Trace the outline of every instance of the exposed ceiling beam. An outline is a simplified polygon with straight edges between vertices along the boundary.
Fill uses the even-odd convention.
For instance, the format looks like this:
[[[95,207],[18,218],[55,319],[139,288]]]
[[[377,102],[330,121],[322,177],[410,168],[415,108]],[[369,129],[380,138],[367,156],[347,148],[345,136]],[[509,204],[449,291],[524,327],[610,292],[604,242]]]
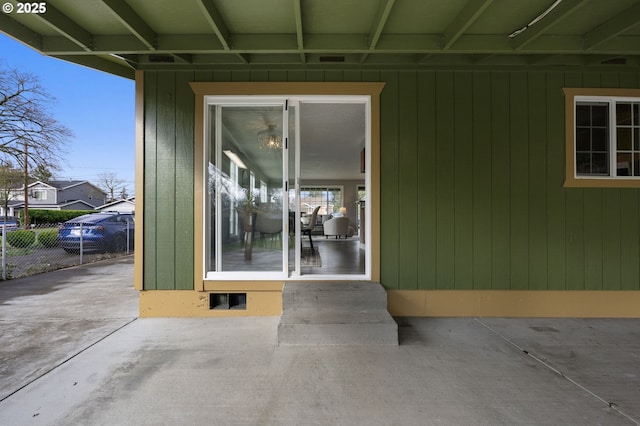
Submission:
[[[379,41],[380,37],[388,19],[395,2],[395,0],[387,0],[380,3],[374,20],[371,27],[368,40],[369,50],[374,51]],[[365,62],[369,53],[365,53],[360,57],[360,62]]]
[[[305,54],[420,54],[424,55],[435,54],[575,54],[640,55],[640,36],[618,37],[588,51],[584,50],[583,36],[561,36],[547,35],[539,37],[525,49],[514,51],[507,38],[501,35],[462,35],[450,49],[442,50],[440,35],[388,35],[381,39],[374,52],[369,52],[366,35],[328,35],[308,34],[305,38]],[[194,35],[158,35],[158,51],[150,52],[145,45],[132,35],[124,36],[94,36],[94,51],[88,52],[66,38],[61,36],[45,36],[42,40],[42,52],[51,55],[81,55],[117,53],[121,55],[128,54],[218,54],[227,53],[239,55],[244,54],[292,54],[299,57],[299,52],[294,34],[233,35],[234,50],[226,50],[209,34]]]
[[[34,14],[34,16],[44,22],[56,31],[72,41],[86,51],[89,52],[93,49],[93,38],[91,34],[59,11],[48,2],[46,13],[40,14]]]
[[[585,48],[590,49],[595,47],[639,25],[640,23],[640,3],[638,3],[631,7],[604,23],[585,34]]]
[[[558,24],[561,20],[575,12],[591,0],[563,0],[542,19],[512,39],[513,46],[518,51],[545,33],[551,27]]]
[[[0,24],[1,32],[5,33],[8,36],[39,51],[43,50],[43,37],[39,34],[35,32],[11,18],[6,14],[2,13],[0,16]]]
[[[223,19],[212,0],[197,0],[197,2],[204,14],[205,18],[215,33],[219,40],[225,50],[230,50],[229,32]]]
[[[212,0],[197,0],[197,2],[204,14],[205,18],[213,30],[224,50],[231,51],[230,33],[221,15]],[[247,64],[247,58],[241,54],[237,54],[240,60]]]
[[[139,63],[139,56],[137,55],[117,55],[113,54],[111,55],[117,58],[122,58],[123,61],[131,67],[131,68],[136,69],[136,65]]]
[[[98,56],[83,55],[81,56],[64,56],[60,57],[56,55],[52,56],[62,60],[67,61],[103,71],[112,74],[131,79],[135,78],[135,72],[133,68],[124,64],[119,64],[114,61],[102,58]]]
[[[470,0],[444,31],[443,36],[443,49],[449,49],[458,39],[489,6],[494,0]]]
[[[306,57],[304,51],[303,23],[302,22],[301,0],[293,0],[294,11],[296,26],[296,33],[297,43],[298,49],[300,53],[301,62],[304,63],[306,62]]]
[[[132,33],[152,51],[156,50],[157,42],[157,35],[137,13],[123,0],[103,0],[104,4],[110,9],[118,20]]]
[[[419,58],[418,58],[417,62],[420,63],[425,63],[429,61],[429,59],[431,59],[433,55],[431,54],[426,54],[428,55],[423,55]]]
[[[175,55],[171,55],[177,60],[175,61],[179,63],[190,64],[194,61],[192,55],[188,54],[173,54]]]

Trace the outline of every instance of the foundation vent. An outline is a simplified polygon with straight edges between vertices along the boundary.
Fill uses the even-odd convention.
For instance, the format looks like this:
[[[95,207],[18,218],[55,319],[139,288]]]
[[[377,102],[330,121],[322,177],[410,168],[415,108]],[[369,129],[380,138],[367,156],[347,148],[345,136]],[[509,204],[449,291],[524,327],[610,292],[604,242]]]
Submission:
[[[212,310],[246,310],[246,293],[210,293],[210,304],[209,308]]]

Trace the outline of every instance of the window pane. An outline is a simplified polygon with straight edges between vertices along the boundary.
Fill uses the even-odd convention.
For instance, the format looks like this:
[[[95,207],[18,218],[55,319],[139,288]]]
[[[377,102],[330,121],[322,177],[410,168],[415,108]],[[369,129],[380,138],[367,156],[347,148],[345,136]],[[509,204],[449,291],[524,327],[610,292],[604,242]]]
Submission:
[[[300,194],[300,207],[302,215],[310,215],[315,208],[315,207],[320,206],[317,214],[323,216],[333,214],[339,212],[340,207],[342,207],[342,201],[341,188],[337,187],[301,187]]]
[[[576,155],[576,173],[580,175],[589,174],[591,173],[591,161],[589,153],[585,153],[578,152]]]
[[[606,154],[594,153],[592,156],[592,169],[591,173],[596,174],[604,174],[604,175],[608,174],[608,155]]]
[[[632,155],[629,153],[619,153],[617,156],[617,176],[631,176],[632,172]]]
[[[630,128],[617,128],[617,147],[618,151],[627,150],[632,150],[632,133]]]
[[[282,243],[283,221],[282,194],[282,145],[273,143],[265,148],[259,136],[265,135],[278,142],[282,136],[282,107],[278,105],[272,106],[229,106],[210,107],[210,136],[208,178],[208,216],[206,222],[208,242],[207,270],[228,272],[253,271],[281,271],[283,267]],[[215,129],[216,119],[220,124],[220,129]]]
[[[590,106],[583,104],[576,104],[576,126],[588,126],[591,124],[590,113]]]
[[[579,151],[589,151],[591,148],[591,134],[590,129],[586,128],[578,128],[576,131],[576,149]]]
[[[620,102],[616,104],[616,125],[632,125],[631,103],[622,103]]]
[[[608,129],[594,128],[592,131],[592,138],[591,145],[593,151],[606,152],[608,151],[609,142],[608,137]]]
[[[609,121],[608,117],[609,111],[609,104],[600,102],[594,103],[581,102],[576,104],[576,127],[575,131],[576,155],[576,175],[596,175],[600,176],[609,174]]]
[[[602,127],[607,126],[608,128],[608,121],[609,123],[608,116],[608,105],[591,105],[591,114],[592,126],[598,126]]]
[[[640,176],[640,167],[638,167],[638,160],[639,148],[638,134],[640,127],[638,120],[638,102],[618,102],[616,105],[616,136],[618,165],[617,166],[618,176]]]

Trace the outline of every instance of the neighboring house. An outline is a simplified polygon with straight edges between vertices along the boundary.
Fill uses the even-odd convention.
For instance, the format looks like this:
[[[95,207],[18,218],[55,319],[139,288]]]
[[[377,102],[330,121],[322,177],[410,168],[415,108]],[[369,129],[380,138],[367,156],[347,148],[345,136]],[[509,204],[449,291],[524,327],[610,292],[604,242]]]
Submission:
[[[96,210],[103,211],[116,211],[122,213],[135,213],[135,196],[132,196],[125,199],[116,200],[97,207],[96,206]]]
[[[30,210],[40,209],[43,210],[95,210],[97,206],[103,205],[106,200],[106,193],[96,186],[87,181],[73,180],[54,180],[46,182],[38,181],[28,184],[28,205]],[[24,188],[18,188],[13,192],[9,206],[10,211],[16,212],[24,209]]]
[[[360,225],[366,232],[364,274],[346,278],[380,282],[387,291],[390,313],[400,316],[515,316],[640,317],[640,59],[640,6],[637,1],[561,1],[527,1],[419,1],[365,0],[316,2],[259,0],[174,2],[150,0],[119,2],[84,0],[43,15],[3,14],[0,30],[41,52],[136,81],[136,184],[137,206],[135,288],[140,290],[140,314],[150,316],[281,315],[283,285],[292,280],[344,280],[345,276],[296,275],[302,250],[287,258],[287,245],[305,242],[300,236],[267,239],[258,252],[247,250],[251,226],[259,227],[260,215],[250,215],[252,190],[259,190],[261,203],[287,205],[285,194],[313,171],[313,180],[345,180],[341,173],[359,173],[366,196],[360,206]],[[246,310],[211,310],[211,300],[246,294]],[[282,252],[258,264],[263,253]],[[289,219],[289,230],[298,230],[298,221]],[[348,215],[356,213],[354,204],[346,205]],[[286,222],[286,207],[276,211]],[[309,153],[318,161],[304,162]],[[239,250],[244,233],[245,251]]]

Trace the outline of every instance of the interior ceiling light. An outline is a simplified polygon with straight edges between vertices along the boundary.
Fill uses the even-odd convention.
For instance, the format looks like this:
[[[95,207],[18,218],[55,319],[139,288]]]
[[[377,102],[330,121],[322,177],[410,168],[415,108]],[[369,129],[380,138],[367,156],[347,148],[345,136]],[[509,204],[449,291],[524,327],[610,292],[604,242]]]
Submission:
[[[530,27],[538,22],[542,19],[547,15],[560,4],[562,0],[556,0],[553,4],[542,13],[535,18],[529,23],[525,26],[515,31],[509,35],[509,38],[513,38],[517,36],[526,30]]]
[[[275,131],[276,125],[269,124],[268,129],[258,132],[257,137],[259,144],[259,148],[264,151],[279,149],[282,147],[282,136]]]
[[[224,150],[225,155],[231,159],[239,168],[243,169],[247,169],[247,167],[237,154],[233,152],[230,150]]]

